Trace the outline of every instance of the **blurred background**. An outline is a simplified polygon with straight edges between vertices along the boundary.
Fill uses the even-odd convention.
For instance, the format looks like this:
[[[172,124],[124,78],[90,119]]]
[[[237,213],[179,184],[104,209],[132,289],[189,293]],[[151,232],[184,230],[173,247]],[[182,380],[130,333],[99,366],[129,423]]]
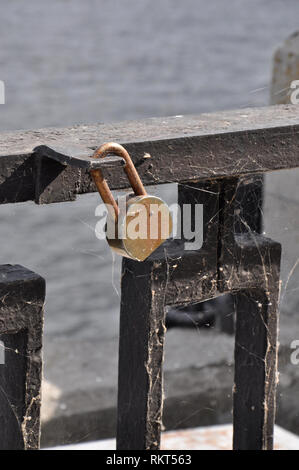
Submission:
[[[53,0],[49,2],[12,0],[1,5],[0,50],[0,78],[6,85],[6,104],[0,106],[0,130],[30,129],[52,126],[62,127],[83,123],[118,121],[156,116],[195,114],[227,109],[269,105],[274,51],[298,28],[299,4],[297,0],[211,0],[159,0]],[[97,193],[79,197],[76,202],[39,207],[32,203],[0,206],[0,262],[22,264],[47,278],[47,292],[45,327],[45,373],[43,412],[43,446],[114,436],[115,426],[120,258],[114,257],[105,241],[97,240],[94,233],[96,219],[94,212],[99,200]],[[231,422],[231,391],[233,380],[233,337],[215,329],[194,329],[171,329],[167,336],[165,369],[166,391],[165,427],[170,428]],[[299,434],[299,415],[296,409],[296,388],[299,383],[298,367],[290,364],[290,343],[299,337],[297,322],[299,289],[298,284],[298,171],[276,173],[266,177],[264,209],[266,234],[283,244],[281,344],[281,382],[278,417],[281,424]],[[176,185],[150,189],[170,202],[176,199]]]

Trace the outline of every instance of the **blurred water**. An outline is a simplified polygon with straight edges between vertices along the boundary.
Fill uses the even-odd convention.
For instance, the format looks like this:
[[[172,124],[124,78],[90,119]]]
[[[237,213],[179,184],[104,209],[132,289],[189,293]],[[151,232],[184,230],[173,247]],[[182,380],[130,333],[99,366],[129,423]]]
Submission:
[[[6,83],[6,104],[0,106],[0,130],[49,126],[66,126],[74,123],[119,120],[152,116],[192,113],[228,108],[263,105],[268,103],[272,55],[275,47],[298,27],[299,4],[297,0],[235,0],[225,1],[186,0],[182,2],[171,0],[52,0],[48,3],[37,0],[11,0],[1,5],[0,50],[0,79]],[[104,242],[96,239],[93,231],[95,223],[94,210],[99,200],[97,194],[80,197],[78,202],[41,207],[30,204],[1,206],[0,263],[21,263],[46,277],[48,286],[46,330],[48,338],[65,334],[80,338],[87,337],[97,328],[99,337],[117,333],[119,258],[115,264],[110,251]],[[167,189],[165,194],[172,198],[174,191]]]
[[[267,103],[272,54],[277,44],[298,28],[299,5],[297,0],[213,0],[209,2],[205,0],[159,0],[53,0],[46,2],[35,0],[11,0],[1,5],[0,52],[0,78],[6,82],[6,105],[0,108],[0,129],[9,129],[67,125],[72,123],[117,120],[149,116],[181,114]]]

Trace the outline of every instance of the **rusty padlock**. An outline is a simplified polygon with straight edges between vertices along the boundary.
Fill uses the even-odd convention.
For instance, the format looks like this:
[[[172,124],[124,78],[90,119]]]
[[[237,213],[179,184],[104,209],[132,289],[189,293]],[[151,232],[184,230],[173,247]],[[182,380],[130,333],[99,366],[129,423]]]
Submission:
[[[92,170],[91,174],[108,212],[106,227],[113,227],[111,237],[111,230],[106,230],[106,237],[110,247],[120,255],[139,261],[143,261],[163,243],[170,235],[172,231],[172,218],[168,207],[164,201],[158,197],[154,196],[148,195],[143,185],[135,167],[126,149],[117,143],[106,143],[96,150],[93,156],[95,158],[103,158],[110,154],[122,157],[125,161],[124,168],[135,195],[127,197],[123,208],[117,204],[103,175],[101,170]]]

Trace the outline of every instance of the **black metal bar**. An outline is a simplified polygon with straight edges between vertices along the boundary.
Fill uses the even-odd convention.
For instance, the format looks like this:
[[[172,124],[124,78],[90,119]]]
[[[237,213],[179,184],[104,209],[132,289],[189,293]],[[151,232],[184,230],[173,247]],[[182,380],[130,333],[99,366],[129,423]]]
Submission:
[[[79,126],[65,129],[53,129],[0,134],[0,203],[22,202],[36,199],[38,203],[47,203],[72,200],[78,195],[96,191],[87,168],[77,167],[75,171],[70,171],[62,165],[54,167],[50,158],[46,158],[47,150],[43,159],[42,171],[38,170],[40,159],[40,152],[37,162],[34,156],[34,149],[41,145],[57,150],[56,160],[62,159],[66,162],[76,142],[85,155],[92,149],[107,141],[116,141],[124,146],[130,153],[144,185],[172,182],[202,181],[208,178],[218,178],[260,173],[281,169],[294,168],[299,166],[299,156],[297,151],[299,144],[299,120],[296,108],[288,106],[272,106],[269,107],[201,115],[151,119],[142,121],[125,122],[111,125]],[[128,188],[128,182],[120,167],[116,164],[114,168],[106,170],[111,189],[121,189]],[[43,178],[46,173],[51,174],[51,178]],[[70,149],[65,154],[60,149]]]
[[[263,204],[264,182],[264,175],[255,175],[250,177],[244,177],[239,179],[239,186],[236,195],[236,211],[238,211],[238,216],[235,220],[235,227],[234,229],[236,233],[245,233],[250,230],[258,233],[262,233],[263,227]]]
[[[166,279],[161,283],[156,283],[153,277],[153,263],[140,263],[124,258],[123,265],[120,328],[118,402],[117,445],[118,450],[139,449],[159,449],[162,412],[162,367],[165,326],[165,312],[164,297]]]
[[[277,302],[278,292],[278,287],[276,283],[271,283],[266,293],[258,289],[242,291],[235,295],[237,320],[236,325],[235,356],[234,412],[234,432],[233,447],[237,450],[273,450],[273,435],[275,415],[275,396],[277,380],[277,332],[278,310]]]
[[[219,271],[219,289],[224,292],[231,292],[235,295],[236,308],[235,373],[234,398],[234,449],[249,449],[254,450],[273,449],[273,432],[275,413],[275,396],[277,377],[277,339],[278,305],[281,249],[281,245],[261,235],[255,231],[242,218],[236,223],[240,213],[234,210],[240,206],[235,197],[240,181],[236,179],[231,179],[223,183],[219,238],[220,242]],[[243,233],[234,233],[238,226]]]
[[[0,450],[38,449],[40,437],[40,398],[42,371],[42,359],[41,355],[42,345],[43,317],[43,309],[45,294],[45,282],[40,276],[20,266],[4,265],[0,267],[0,346],[1,350],[0,377]]]

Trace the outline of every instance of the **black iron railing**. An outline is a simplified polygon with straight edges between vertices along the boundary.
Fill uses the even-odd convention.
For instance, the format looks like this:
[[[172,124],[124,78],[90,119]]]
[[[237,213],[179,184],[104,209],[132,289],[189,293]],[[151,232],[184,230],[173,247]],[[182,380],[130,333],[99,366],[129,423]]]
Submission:
[[[123,259],[120,334],[117,442],[119,449],[159,449],[163,403],[162,372],[166,306],[180,306],[201,302],[229,292],[234,298],[236,314],[235,380],[234,391],[234,449],[272,449],[277,368],[277,325],[281,245],[259,234],[259,208],[247,218],[240,195],[250,189],[260,194],[260,181],[265,172],[299,167],[299,115],[296,107],[274,106],[263,108],[187,117],[182,116],[106,125],[79,126],[67,129],[52,129],[0,134],[0,203],[13,203],[34,200],[39,204],[74,200],[76,195],[96,191],[89,172],[94,162],[90,158],[93,149],[108,141],[118,141],[129,151],[144,184],[149,185],[171,182],[188,183],[179,186],[179,204],[204,204],[204,243],[199,251],[185,251],[183,241],[169,240],[144,263]],[[9,344],[9,349],[21,351],[19,360],[8,355],[4,365],[0,365],[0,418],[6,425],[0,427],[0,448],[37,448],[39,440],[39,418],[41,363],[40,359],[44,284],[40,277],[20,267],[1,266],[0,341]],[[123,174],[121,158],[113,158],[108,163],[97,161],[109,180],[111,189],[128,188],[128,182]]]

